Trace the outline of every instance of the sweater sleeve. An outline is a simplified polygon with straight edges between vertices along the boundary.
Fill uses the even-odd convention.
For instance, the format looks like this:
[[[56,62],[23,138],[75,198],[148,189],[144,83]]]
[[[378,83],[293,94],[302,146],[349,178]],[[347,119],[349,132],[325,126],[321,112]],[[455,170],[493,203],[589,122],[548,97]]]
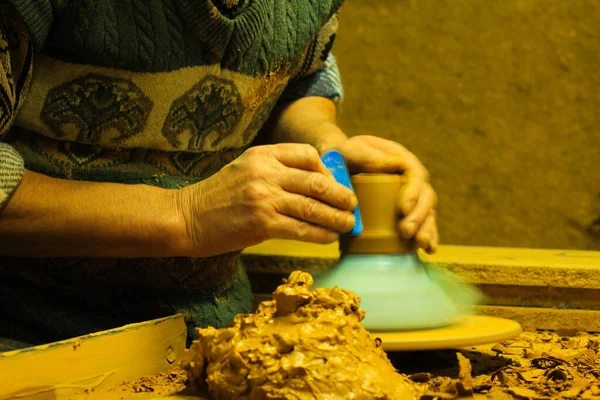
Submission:
[[[32,52],[33,50],[29,40],[29,36],[21,18],[17,17],[8,6],[2,5],[0,9],[0,208],[4,205],[21,180],[24,173],[24,162],[21,156],[8,144],[2,142],[6,137],[21,106],[31,78]]]
[[[331,51],[337,32],[339,18],[337,12],[331,16],[329,20],[317,33],[313,41],[309,44],[305,53],[298,72],[293,79],[290,80],[280,99],[281,102],[290,102],[305,97],[312,96],[316,96],[328,98],[338,105],[342,102],[344,93],[340,75],[336,60]]]
[[[327,98],[331,100],[337,105],[341,104],[344,94],[343,87],[340,74],[333,54],[329,54],[325,62],[316,72],[292,80],[288,85],[282,94],[280,101],[285,102],[290,102],[304,97],[315,96]]]
[[[0,143],[0,209],[21,180],[24,173],[24,162],[20,155],[11,147],[5,143]]]

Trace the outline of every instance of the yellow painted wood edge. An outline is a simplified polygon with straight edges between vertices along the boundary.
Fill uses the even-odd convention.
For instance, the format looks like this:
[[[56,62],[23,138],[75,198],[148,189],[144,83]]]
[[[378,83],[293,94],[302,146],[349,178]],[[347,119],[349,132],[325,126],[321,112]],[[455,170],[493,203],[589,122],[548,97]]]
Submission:
[[[101,389],[117,385],[125,381],[166,371],[171,367],[176,365],[184,354],[187,329],[182,314],[134,324],[110,330],[95,333],[59,342],[8,352],[0,353],[0,399],[45,398],[64,399],[88,389]]]
[[[425,261],[433,263],[449,264],[490,265],[541,267],[545,268],[550,267],[593,269],[600,269],[600,251],[563,250],[559,249],[539,249],[469,246],[441,245],[435,255],[429,255],[425,253],[420,253],[421,258]],[[243,254],[254,255],[265,255],[295,257],[328,258],[339,258],[338,242],[327,245],[321,245],[296,241],[274,239],[245,249]]]
[[[485,265],[492,265],[512,267],[547,268],[569,268],[581,270],[598,270],[600,266],[600,251],[563,250],[559,249],[537,249],[493,247],[455,246],[441,246],[436,254],[431,256],[423,254],[422,259],[433,263],[442,264]]]
[[[334,259],[339,257],[338,242],[326,245],[321,245],[297,241],[274,239],[262,243],[258,245],[247,248],[243,251],[243,254],[254,255],[265,255],[274,256],[295,257],[318,258],[329,258]]]

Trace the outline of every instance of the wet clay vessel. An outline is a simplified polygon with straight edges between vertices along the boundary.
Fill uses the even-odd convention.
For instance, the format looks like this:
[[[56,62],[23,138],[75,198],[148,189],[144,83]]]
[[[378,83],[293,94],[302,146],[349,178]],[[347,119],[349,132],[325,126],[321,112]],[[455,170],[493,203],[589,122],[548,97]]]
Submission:
[[[363,324],[368,330],[376,332],[417,330],[442,327],[457,323],[466,315],[472,314],[471,308],[480,298],[478,291],[445,272],[423,264],[419,258],[413,241],[401,239],[396,231],[397,220],[396,202],[403,183],[403,176],[387,174],[357,174],[350,179],[358,200],[363,226],[362,234],[357,236],[343,235],[340,241],[341,258],[333,268],[315,277],[315,287],[328,287],[337,286],[354,291],[361,299],[361,307],[367,312]]]

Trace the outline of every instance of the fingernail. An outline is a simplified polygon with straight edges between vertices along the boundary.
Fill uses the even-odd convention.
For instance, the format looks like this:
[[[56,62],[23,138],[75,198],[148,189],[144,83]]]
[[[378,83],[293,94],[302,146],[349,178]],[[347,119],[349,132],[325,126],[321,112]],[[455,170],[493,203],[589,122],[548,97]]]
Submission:
[[[428,246],[430,242],[431,238],[430,240],[430,236],[425,236],[425,237],[422,243],[426,244],[424,245],[427,246]]]
[[[431,254],[435,253],[437,249],[437,244],[436,246],[435,239],[434,241],[433,239],[429,241],[428,252],[430,254]]]
[[[353,195],[352,198],[351,205],[351,209],[354,210],[358,205],[358,201],[356,195]]]
[[[351,214],[347,216],[346,226],[350,227],[347,229],[350,230],[354,227],[355,223],[356,223],[355,218],[353,214]]]
[[[405,225],[404,232],[405,238],[411,238],[414,234],[417,226],[415,222],[409,222]]]

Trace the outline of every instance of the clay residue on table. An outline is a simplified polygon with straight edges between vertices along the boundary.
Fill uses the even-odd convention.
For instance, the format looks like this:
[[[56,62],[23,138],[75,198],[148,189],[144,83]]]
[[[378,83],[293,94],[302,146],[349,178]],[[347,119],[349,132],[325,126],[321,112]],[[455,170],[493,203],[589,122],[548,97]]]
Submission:
[[[389,356],[396,367],[423,388],[421,399],[454,399],[462,396],[492,399],[529,399],[533,400],[568,399],[593,399],[600,400],[600,336],[586,333],[579,333],[567,330],[561,330],[557,332],[525,332],[516,339],[490,346],[481,346],[473,350],[405,353],[393,353]]]
[[[178,398],[179,395],[185,396],[185,398],[203,400],[204,398],[199,396],[195,396],[187,390],[188,386],[188,380],[186,372],[177,366],[165,372],[160,372],[153,375],[144,376],[134,380],[129,381],[125,381],[118,385],[113,387],[100,389],[89,389],[80,394],[69,397],[70,400],[86,400],[91,399],[114,400],[125,400],[141,398],[150,399],[167,397]]]
[[[311,291],[312,277],[307,273],[293,272],[287,281],[274,291],[273,300],[262,302],[255,314],[239,315],[229,327],[221,329],[209,328],[197,330],[198,336],[183,361],[182,366],[198,389],[214,398],[260,399],[265,398],[292,399],[332,398],[379,399],[411,399],[417,397],[416,385],[404,376],[398,374],[377,341],[360,323],[366,314],[360,308],[360,300],[352,291],[336,288],[319,288]]]
[[[159,373],[154,375],[142,377],[134,381],[124,382],[112,390],[131,393],[151,393],[158,396],[165,395],[169,395],[181,391],[186,388],[187,378],[185,371],[180,368],[174,368],[169,371],[164,373]]]

